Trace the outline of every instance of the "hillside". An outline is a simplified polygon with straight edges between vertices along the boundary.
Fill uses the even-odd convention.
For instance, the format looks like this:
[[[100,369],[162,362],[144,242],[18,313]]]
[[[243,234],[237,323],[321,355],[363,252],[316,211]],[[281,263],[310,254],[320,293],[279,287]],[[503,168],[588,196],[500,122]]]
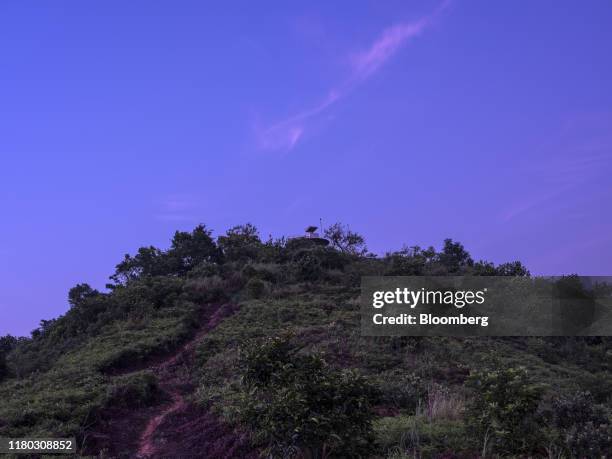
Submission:
[[[368,253],[362,237],[337,224],[326,231],[329,247],[304,239],[261,240],[253,225],[238,226],[215,239],[204,226],[175,234],[167,251],[146,246],[119,262],[105,293],[80,283],[69,292],[70,311],[57,319],[46,321],[28,338],[1,337],[0,345],[0,436],[77,437],[80,454],[107,457],[162,457],[194,454],[200,457],[395,457],[466,457],[485,456],[598,457],[612,451],[612,340],[608,338],[453,338],[361,337],[359,322],[360,277],[366,275],[471,275],[529,276],[527,269],[519,261],[499,265],[473,260],[461,244],[446,239],[442,249],[411,247],[379,257]]]

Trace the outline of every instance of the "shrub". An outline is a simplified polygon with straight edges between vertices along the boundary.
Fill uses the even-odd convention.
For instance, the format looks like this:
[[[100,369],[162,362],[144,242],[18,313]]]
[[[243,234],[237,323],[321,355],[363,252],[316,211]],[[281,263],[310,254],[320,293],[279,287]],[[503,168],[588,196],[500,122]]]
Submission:
[[[562,448],[571,457],[602,457],[612,449],[612,425],[609,415],[603,406],[597,405],[589,392],[579,392],[572,395],[559,397],[553,400],[550,411],[546,414],[549,420],[549,424],[553,429],[553,442]]]
[[[260,343],[247,343],[241,353],[240,364],[244,389],[242,403],[237,416],[255,432],[255,441],[263,445],[270,457],[325,457],[330,455],[352,457],[366,456],[373,453],[374,440],[372,426],[373,413],[370,404],[375,395],[373,387],[362,377],[352,371],[337,371],[328,367],[320,356],[297,354],[298,349],[291,345],[288,338],[273,338]]]
[[[203,261],[193,268],[187,275],[191,278],[198,278],[211,277],[220,274],[220,268],[218,264],[213,262],[207,261]]]
[[[227,300],[228,294],[228,287],[227,282],[223,280],[220,276],[214,275],[215,276],[198,279],[193,279],[187,282],[185,286],[186,290],[189,294],[190,299],[195,302],[208,303]]]
[[[427,396],[427,385],[423,379],[416,375],[409,373],[399,378],[392,378],[384,377],[378,382],[381,389],[381,402],[386,405],[391,405],[395,407],[408,410],[414,413],[422,400]]]
[[[412,256],[408,256],[401,254],[390,254],[387,258],[389,265],[384,275],[393,276],[401,276],[422,275],[424,268],[424,262],[418,257]]]
[[[585,372],[576,377],[576,382],[581,389],[590,393],[596,403],[605,403],[612,400],[612,374],[609,372],[603,372],[594,374]]]
[[[279,282],[284,276],[284,267],[278,264],[272,263],[249,263],[244,266],[241,272],[247,278],[257,278],[261,280],[273,283]]]
[[[7,377],[8,373],[8,368],[6,362],[6,358],[3,352],[0,352],[0,382],[1,382]]]
[[[157,381],[154,375],[149,372],[141,372],[120,377],[107,389],[106,406],[122,406],[134,408],[150,405],[155,399],[159,393]]]
[[[294,257],[292,264],[292,270],[296,279],[300,281],[315,281],[321,278],[322,272],[321,262],[317,256],[310,251],[303,251],[297,253]]]
[[[246,286],[247,292],[250,298],[258,299],[262,297],[266,290],[266,286],[262,280],[253,278],[248,281]]]
[[[471,374],[466,383],[468,387],[474,390],[474,397],[467,409],[467,424],[474,437],[480,440],[483,447],[483,456],[490,445],[497,454],[514,454],[528,452],[539,442],[537,411],[543,392],[543,388],[531,383],[524,368],[506,368],[481,371]]]

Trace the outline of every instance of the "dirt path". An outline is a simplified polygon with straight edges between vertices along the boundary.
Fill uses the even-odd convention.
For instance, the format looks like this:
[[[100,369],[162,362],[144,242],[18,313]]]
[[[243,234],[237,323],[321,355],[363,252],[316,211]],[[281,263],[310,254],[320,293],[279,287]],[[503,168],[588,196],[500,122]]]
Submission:
[[[150,418],[139,439],[137,457],[151,457],[155,455],[158,449],[157,440],[160,435],[158,431],[170,415],[186,411],[188,407],[185,397],[193,391],[191,374],[194,364],[196,347],[206,334],[220,323],[226,317],[234,313],[237,307],[227,304],[216,308],[214,311],[205,311],[206,322],[198,332],[195,337],[185,344],[173,355],[150,369],[156,376],[159,382],[159,388],[170,397],[170,401],[162,406],[157,414]]]
[[[176,400],[170,407],[164,410],[158,415],[151,419],[140,438],[138,456],[147,457],[155,453],[156,449],[154,442],[154,437],[157,430],[167,416],[179,410],[184,409],[185,405],[184,399],[180,394],[176,394]]]
[[[119,407],[107,414],[107,420],[98,432],[93,433],[96,453],[104,448],[106,457],[126,457],[149,458],[182,456],[216,458],[247,457],[257,457],[249,449],[247,439],[223,424],[209,412],[188,402],[189,395],[195,390],[192,373],[195,366],[195,351],[199,341],[224,319],[237,311],[237,305],[226,304],[221,306],[207,305],[202,309],[202,325],[195,336],[172,354],[145,367],[155,375],[163,397],[156,406],[128,411]]]

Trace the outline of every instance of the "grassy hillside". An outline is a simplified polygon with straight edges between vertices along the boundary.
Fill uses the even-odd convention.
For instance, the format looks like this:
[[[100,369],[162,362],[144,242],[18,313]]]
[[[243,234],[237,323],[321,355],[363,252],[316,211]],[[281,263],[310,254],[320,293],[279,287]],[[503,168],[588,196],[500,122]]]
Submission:
[[[595,457],[607,453],[612,444],[610,413],[612,398],[612,341],[607,338],[452,338],[361,337],[359,323],[359,284],[362,275],[529,275],[518,261],[497,266],[472,259],[461,245],[447,239],[440,251],[415,247],[377,257],[368,254],[362,237],[336,224],[328,230],[329,248],[303,240],[260,240],[255,228],[245,224],[214,240],[203,226],[189,233],[176,232],[168,251],[146,246],[118,264],[105,294],[81,283],[69,292],[70,310],[58,319],[43,322],[30,338],[3,337],[0,343],[0,436],[77,436],[82,452],[96,453],[105,448],[100,426],[123,405],[145,414],[168,402],[160,374],[149,370],[202,330],[202,305],[234,304],[233,314],[215,322],[194,345],[195,358],[189,361],[187,396],[190,409],[209,413],[236,435],[245,435],[253,453],[285,457],[421,457],[548,455]],[[192,421],[190,437],[204,435]],[[134,455],[126,445],[125,455]]]

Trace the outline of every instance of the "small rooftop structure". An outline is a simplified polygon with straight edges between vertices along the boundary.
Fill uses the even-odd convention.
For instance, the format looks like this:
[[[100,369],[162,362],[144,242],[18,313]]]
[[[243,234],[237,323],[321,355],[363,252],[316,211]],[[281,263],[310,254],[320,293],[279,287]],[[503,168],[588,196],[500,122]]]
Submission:
[[[292,246],[304,246],[305,243],[307,247],[308,246],[315,245],[325,246],[329,245],[329,241],[325,238],[320,235],[317,231],[318,227],[310,225],[305,230],[305,235],[299,236],[290,237],[289,240]]]
[[[306,232],[306,236],[304,237],[311,238],[318,238],[320,234],[315,231],[319,228],[315,226],[308,226],[305,231]]]

